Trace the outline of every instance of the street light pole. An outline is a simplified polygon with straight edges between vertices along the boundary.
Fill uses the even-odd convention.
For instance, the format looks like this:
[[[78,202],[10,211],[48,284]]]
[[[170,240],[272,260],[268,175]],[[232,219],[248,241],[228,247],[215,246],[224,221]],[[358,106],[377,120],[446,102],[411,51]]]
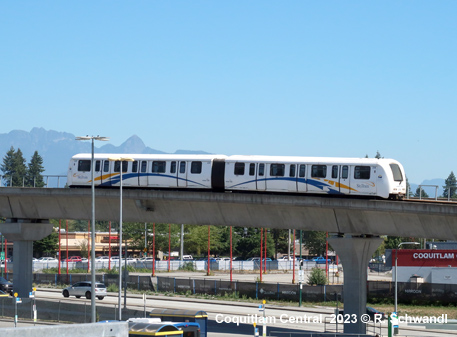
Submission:
[[[95,255],[95,194],[94,173],[95,169],[94,162],[94,140],[104,141],[108,141],[110,139],[106,137],[94,136],[83,136],[81,137],[76,137],[76,140],[91,140],[91,181],[92,209],[92,224],[91,239],[92,243],[91,248],[91,261],[90,263],[92,267],[91,270],[91,322],[94,323],[96,322],[96,315],[95,292]]]
[[[108,158],[109,161],[115,161],[113,162],[119,161],[120,183],[120,201],[119,224],[119,269],[118,292],[118,313],[119,321],[123,320],[122,319],[121,294],[122,288],[122,223],[123,215],[122,211],[123,207],[122,201],[123,173],[123,161],[135,161],[131,158]]]
[[[397,289],[397,282],[398,278],[397,273],[398,269],[397,268],[398,262],[397,264],[398,256],[398,248],[399,250],[402,245],[410,244],[411,245],[420,245],[420,243],[416,242],[403,242],[399,244],[395,252],[395,290],[394,311],[398,316],[397,307],[398,296],[397,293],[398,293]]]

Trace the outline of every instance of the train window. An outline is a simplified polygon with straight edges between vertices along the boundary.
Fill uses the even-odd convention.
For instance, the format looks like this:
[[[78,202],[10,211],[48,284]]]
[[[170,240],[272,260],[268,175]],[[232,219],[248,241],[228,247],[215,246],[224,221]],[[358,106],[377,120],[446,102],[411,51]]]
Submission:
[[[264,176],[265,166],[265,164],[261,163],[260,165],[259,163],[258,175],[260,176]]]
[[[349,176],[349,171],[348,166],[343,166],[342,169],[341,178],[343,179],[347,179]]]
[[[357,179],[370,179],[370,174],[371,170],[370,166],[355,166],[354,174],[354,178]]]
[[[105,172],[109,172],[109,161],[107,160],[105,160],[103,164],[103,171]]]
[[[285,169],[285,165],[283,164],[271,164],[270,167],[270,176],[284,176]]]
[[[249,174],[250,176],[254,176],[255,174],[255,164],[253,163],[251,163],[249,167]]]
[[[153,161],[152,168],[152,173],[165,173],[166,169],[166,162],[164,161]]]
[[[147,171],[147,161],[142,161],[141,164],[141,173],[146,173]]]
[[[403,181],[402,173],[398,164],[390,164],[391,169],[393,174],[394,180],[395,181]]]
[[[184,172],[185,174],[186,168],[186,162],[180,162],[180,169],[179,173],[183,174]]]
[[[245,169],[245,163],[237,163],[239,162],[235,163],[234,168],[234,174],[237,175],[244,175]]]
[[[299,177],[305,177],[305,169],[306,165],[305,164],[301,164],[299,167]]]
[[[289,173],[289,177],[295,177],[296,166],[295,164],[291,164],[290,167]]]
[[[134,173],[138,172],[138,161],[134,161],[133,163],[132,161],[132,172]]]
[[[327,166],[325,165],[312,165],[311,177],[314,178],[326,178],[327,172]]]
[[[337,165],[333,165],[332,168],[332,177],[333,179],[338,178],[338,167]]]
[[[172,161],[171,164],[170,169],[170,173],[174,173],[172,174],[176,173],[176,161]]]
[[[101,165],[101,161],[99,160],[98,159],[95,163],[95,172],[99,172],[100,170]]]
[[[128,168],[128,161],[122,161],[122,173],[127,172]],[[114,172],[120,172],[120,161],[115,161],[114,168]]]
[[[202,162],[200,161],[193,161],[191,164],[191,173],[194,174],[200,174],[202,171]]]
[[[79,160],[78,163],[78,171],[90,171],[91,165],[91,161],[89,160]]]

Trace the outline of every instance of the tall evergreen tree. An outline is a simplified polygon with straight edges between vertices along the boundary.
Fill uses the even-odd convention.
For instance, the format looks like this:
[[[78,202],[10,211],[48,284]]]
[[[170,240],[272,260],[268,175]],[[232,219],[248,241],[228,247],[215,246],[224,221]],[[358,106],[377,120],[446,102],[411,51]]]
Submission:
[[[443,197],[448,198],[448,197],[452,198],[456,198],[457,197],[456,193],[457,189],[457,179],[452,170],[450,174],[448,177],[445,181],[445,186],[443,186]]]
[[[417,187],[416,191],[414,196],[417,197],[425,198],[429,198],[429,196],[426,192],[426,191],[422,189],[422,191],[420,187]]]
[[[42,174],[40,173],[44,172],[43,161],[42,157],[39,155],[37,151],[35,151],[28,166],[25,185],[28,187],[42,187],[45,185]]]
[[[25,180],[27,169],[23,155],[21,150],[19,148],[16,152],[12,146],[3,159],[3,164],[1,165],[1,169],[3,173],[3,184],[11,186],[23,186]]]

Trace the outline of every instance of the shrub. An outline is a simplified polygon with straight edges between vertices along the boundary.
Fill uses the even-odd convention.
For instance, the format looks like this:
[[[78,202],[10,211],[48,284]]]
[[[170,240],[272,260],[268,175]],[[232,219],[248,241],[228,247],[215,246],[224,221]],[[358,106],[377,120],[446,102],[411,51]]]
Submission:
[[[308,284],[311,285],[323,285],[327,284],[327,279],[325,274],[323,270],[315,267],[315,268],[312,269],[311,273],[308,278]]]

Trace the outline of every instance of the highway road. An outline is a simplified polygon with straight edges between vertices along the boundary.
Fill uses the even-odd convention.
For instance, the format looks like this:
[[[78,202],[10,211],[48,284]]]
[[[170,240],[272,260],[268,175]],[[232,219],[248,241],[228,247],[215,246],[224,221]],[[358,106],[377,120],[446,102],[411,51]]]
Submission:
[[[147,295],[145,302],[142,295],[129,294],[127,300],[127,308],[136,309],[138,313],[137,317],[141,317],[145,311],[147,313],[154,308],[187,309],[203,310],[208,313],[209,321],[208,325],[209,337],[221,337],[226,336],[235,337],[253,336],[253,322],[258,319],[260,330],[262,336],[261,323],[263,312],[259,311],[258,304],[254,303],[200,299],[181,297],[170,297],[162,295]],[[326,327],[328,331],[335,331],[335,325],[323,323],[330,320],[334,310],[328,307],[321,307],[305,308],[271,305],[267,303],[265,313],[268,323],[268,336],[280,336],[277,332],[302,332],[307,331],[324,332]],[[80,302],[90,306],[90,301],[82,298],[78,299],[72,297],[67,299],[62,296],[60,289],[48,289],[40,288],[36,293],[37,299],[56,302],[62,304]],[[436,331],[426,330],[422,327],[405,327],[401,329],[401,336],[418,336],[439,337],[455,335],[455,331]],[[107,306],[113,308],[113,319],[118,301],[117,293],[110,293],[104,300],[97,300],[97,306]],[[2,319],[0,323],[0,327],[12,327],[12,319]],[[387,335],[387,323],[381,323],[381,330],[377,327],[375,332]],[[369,325],[368,330],[373,331],[373,326]],[[19,326],[24,326],[25,322],[19,322]],[[56,318],[57,310],[60,306],[56,304]],[[340,323],[340,330],[342,333],[342,327]]]

